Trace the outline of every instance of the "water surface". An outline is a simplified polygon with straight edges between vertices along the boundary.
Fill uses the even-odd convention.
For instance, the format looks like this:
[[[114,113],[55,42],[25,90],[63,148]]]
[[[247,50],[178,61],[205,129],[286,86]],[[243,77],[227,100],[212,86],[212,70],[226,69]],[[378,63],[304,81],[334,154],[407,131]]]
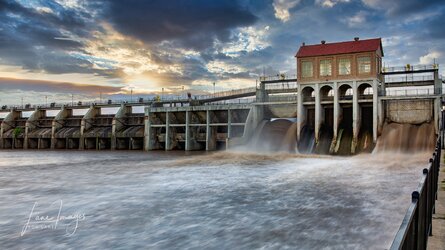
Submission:
[[[28,248],[47,249],[224,249],[384,249],[389,247],[410,202],[410,192],[416,188],[428,155],[362,155],[350,158],[305,156],[290,154],[219,153],[188,156],[179,152],[155,152],[151,153],[120,151],[113,152],[45,151],[0,151],[0,244],[3,249],[24,249]],[[51,217],[56,218],[60,211],[57,227]]]

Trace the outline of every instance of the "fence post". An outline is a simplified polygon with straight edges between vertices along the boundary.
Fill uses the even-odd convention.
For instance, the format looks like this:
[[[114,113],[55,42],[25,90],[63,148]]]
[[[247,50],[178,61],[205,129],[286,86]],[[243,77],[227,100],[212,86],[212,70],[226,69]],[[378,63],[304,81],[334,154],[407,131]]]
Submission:
[[[419,233],[419,199],[420,195],[418,191],[414,191],[413,193],[412,191],[412,202],[416,204],[416,207],[413,220],[412,222],[414,226],[413,227],[413,244],[412,249],[418,249]]]

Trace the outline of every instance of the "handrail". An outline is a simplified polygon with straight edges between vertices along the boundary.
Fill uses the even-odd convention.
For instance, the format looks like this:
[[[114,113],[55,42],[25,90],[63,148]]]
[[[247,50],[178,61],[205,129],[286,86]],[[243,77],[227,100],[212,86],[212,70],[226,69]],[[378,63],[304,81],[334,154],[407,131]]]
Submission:
[[[416,76],[410,75],[406,75],[404,76],[396,77],[392,77],[386,76],[385,79],[385,83],[389,84],[394,83],[406,83],[421,82],[434,81],[434,76],[432,75],[420,75],[422,76],[414,75]]]
[[[379,91],[379,96],[424,96],[437,95],[442,93],[442,89],[440,88],[413,88],[395,89],[395,90],[388,88],[387,87],[385,91]]]
[[[383,73],[398,72],[415,71],[430,70],[434,70],[438,69],[439,65],[437,64],[421,65],[423,64],[417,65],[412,65],[408,64],[404,66],[388,67],[383,67],[382,70]]]
[[[411,204],[407,210],[401,225],[393,241],[390,250],[410,249],[426,249],[428,241],[428,237],[432,235],[432,214],[435,213],[435,200],[437,199],[438,181],[438,177],[440,169],[442,137],[441,133],[437,138],[435,151],[429,161],[428,167],[424,169],[422,177],[417,189],[412,193]]]
[[[173,103],[177,102],[181,102],[185,103],[189,101],[189,99],[183,96],[166,95],[168,96],[162,96],[158,101],[150,99],[145,99],[139,98],[136,100],[131,101],[125,100],[104,100],[85,102],[70,102],[60,103],[40,104],[32,105],[28,104],[22,105],[4,105],[0,108],[4,111],[9,111],[10,108],[17,109],[24,109],[47,108],[59,109],[63,106],[68,107],[82,107],[94,105],[106,105],[135,104],[139,105],[144,104],[149,104],[157,102],[169,102]],[[225,91],[216,92],[213,94],[201,95],[197,95],[193,96],[193,99],[196,100],[204,101],[215,98],[227,97],[234,96],[243,95],[251,93],[256,94],[256,87],[247,87],[249,88],[244,88]]]

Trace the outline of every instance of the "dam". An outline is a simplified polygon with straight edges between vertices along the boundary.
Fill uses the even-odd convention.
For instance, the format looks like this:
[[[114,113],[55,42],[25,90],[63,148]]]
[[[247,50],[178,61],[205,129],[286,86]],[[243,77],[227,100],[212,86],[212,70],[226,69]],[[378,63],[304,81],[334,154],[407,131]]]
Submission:
[[[263,140],[254,142],[256,137],[267,130],[272,133],[281,146],[273,149],[293,152],[348,155],[372,151],[376,146],[382,150],[392,149],[390,143],[377,142],[381,135],[394,134],[396,130],[409,136],[414,130],[422,129],[440,134],[443,80],[439,76],[438,64],[426,65],[408,65],[397,67],[384,67],[382,63],[383,51],[380,39],[361,40],[356,38],[352,41],[338,43],[302,44],[296,56],[297,74],[292,77],[282,74],[274,76],[261,76],[256,87],[214,93],[213,95],[173,99],[149,100],[140,99],[136,102],[76,103],[9,107],[4,105],[0,111],[0,149],[62,149],[85,150],[183,150],[187,151],[200,150],[212,151],[246,145],[268,143]]]

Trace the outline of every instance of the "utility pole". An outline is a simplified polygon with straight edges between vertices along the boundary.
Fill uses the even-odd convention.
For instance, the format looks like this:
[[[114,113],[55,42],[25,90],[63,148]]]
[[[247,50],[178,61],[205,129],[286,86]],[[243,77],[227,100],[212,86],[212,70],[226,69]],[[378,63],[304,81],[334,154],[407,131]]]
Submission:
[[[134,87],[130,87],[130,101],[132,104],[132,96]]]

